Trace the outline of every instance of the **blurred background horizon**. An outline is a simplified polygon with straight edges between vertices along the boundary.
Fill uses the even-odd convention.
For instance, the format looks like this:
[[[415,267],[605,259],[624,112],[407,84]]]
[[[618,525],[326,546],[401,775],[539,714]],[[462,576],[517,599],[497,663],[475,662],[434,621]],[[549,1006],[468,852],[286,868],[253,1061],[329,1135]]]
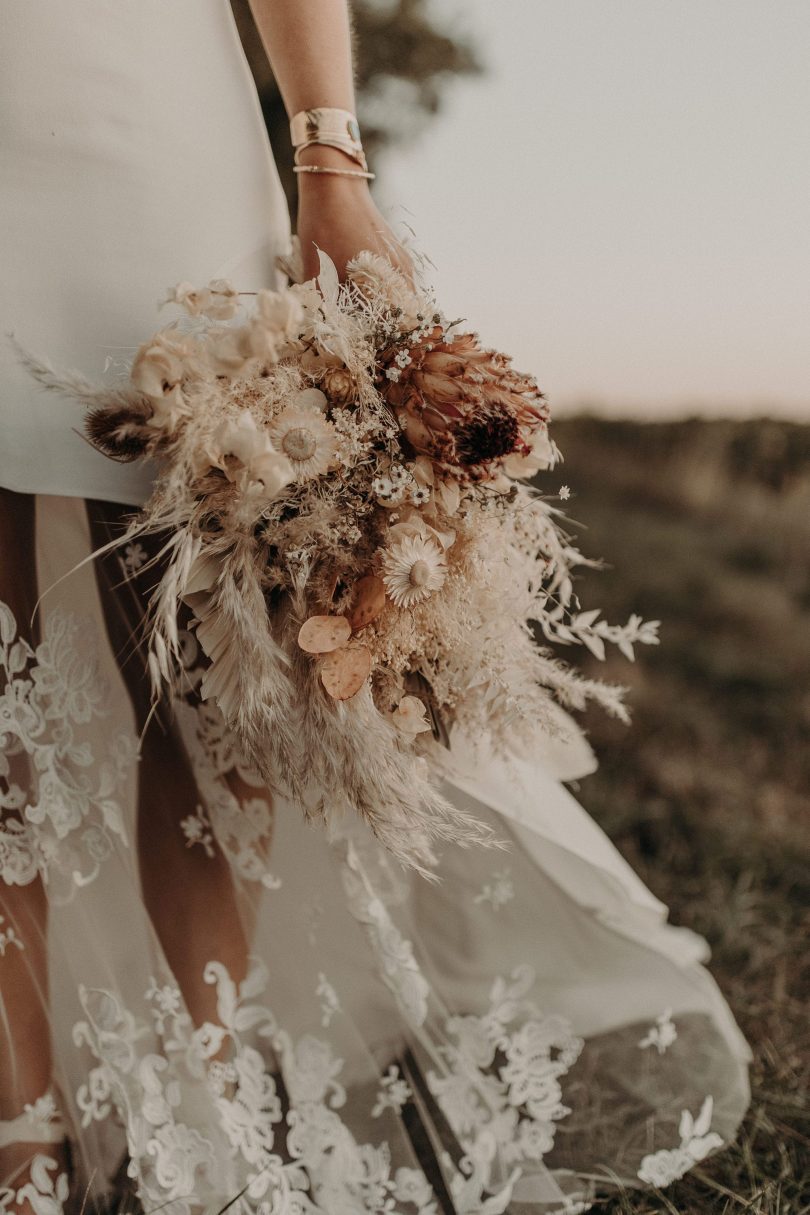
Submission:
[[[447,82],[438,116],[409,142],[386,151],[381,161],[381,202],[412,225],[418,242],[435,263],[439,297],[447,311],[468,317],[488,342],[514,353],[516,364],[537,374],[557,414],[582,410],[647,418],[689,415],[768,416],[810,421],[810,123],[810,5],[787,1],[773,7],[754,0],[612,0],[438,0],[426,6],[438,25],[473,47],[483,71]],[[379,91],[389,106],[366,102],[368,111],[414,111],[414,87],[400,80]]]

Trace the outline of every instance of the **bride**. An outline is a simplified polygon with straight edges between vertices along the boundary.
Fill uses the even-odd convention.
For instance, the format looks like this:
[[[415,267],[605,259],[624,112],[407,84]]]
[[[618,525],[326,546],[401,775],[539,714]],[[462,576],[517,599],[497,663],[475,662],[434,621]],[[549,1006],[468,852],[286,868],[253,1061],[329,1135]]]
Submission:
[[[443,849],[435,885],[394,865],[358,822],[327,839],[257,781],[217,711],[198,697],[200,661],[191,633],[183,639],[188,691],[153,718],[136,628],[151,581],[141,544],[85,562],[149,493],[148,471],[113,466],[81,439],[81,411],[44,397],[29,381],[4,341],[0,370],[0,1211],[41,1215],[117,1202],[177,1213],[233,1210],[240,1215],[485,1215],[581,1211],[621,1186],[666,1185],[732,1137],[747,1105],[747,1048],[707,970],[705,942],[666,923],[665,910],[629,869],[563,785],[595,765],[583,734],[560,712],[561,737],[507,766],[460,737],[453,742],[455,777],[444,777],[444,793],[496,829],[508,851]],[[274,284],[290,233],[283,196],[227,0],[9,0],[0,55],[2,333],[91,375],[122,360],[155,328],[156,286],[228,276],[248,290]],[[253,10],[291,118],[301,188],[297,226],[308,276],[317,271],[316,245],[341,268],[359,251],[397,248],[372,199],[354,113],[350,34],[345,0],[253,0]]]

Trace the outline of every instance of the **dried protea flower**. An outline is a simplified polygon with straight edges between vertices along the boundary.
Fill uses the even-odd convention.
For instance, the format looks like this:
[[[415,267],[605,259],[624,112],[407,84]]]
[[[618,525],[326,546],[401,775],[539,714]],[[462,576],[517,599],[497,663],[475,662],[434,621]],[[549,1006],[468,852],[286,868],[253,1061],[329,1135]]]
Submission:
[[[327,368],[323,375],[321,382],[321,387],[331,403],[336,406],[344,406],[355,400],[357,393],[357,386],[354,378],[345,367],[336,366]]]
[[[397,410],[407,439],[417,451],[424,452],[440,463],[463,470],[474,479],[488,475],[492,465],[514,455],[526,455],[531,449],[532,434],[548,420],[548,409],[534,378],[514,371],[507,356],[481,347],[475,334],[460,334],[450,338],[438,324],[413,345],[395,347],[384,355],[380,369],[380,390],[387,401]]]

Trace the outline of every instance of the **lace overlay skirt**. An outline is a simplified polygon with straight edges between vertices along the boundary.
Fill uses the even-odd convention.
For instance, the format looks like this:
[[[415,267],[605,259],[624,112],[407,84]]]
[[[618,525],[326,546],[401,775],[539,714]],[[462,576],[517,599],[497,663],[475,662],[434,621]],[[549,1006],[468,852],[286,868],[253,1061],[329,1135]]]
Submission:
[[[115,530],[122,507],[0,492],[0,1210],[52,1215],[73,1202],[188,1213],[231,1210],[237,1215],[423,1215],[575,1212],[620,1185],[665,1184],[733,1136],[747,1102],[747,1048],[707,970],[702,939],[666,924],[664,912],[560,782],[593,766],[586,743],[575,730],[541,754],[507,766],[456,738],[448,794],[497,828],[504,850],[445,848],[435,885],[399,869],[357,822],[342,822],[329,836],[257,782],[216,709],[197,696],[201,667],[193,633],[185,634],[185,693],[151,717],[136,625],[150,581],[140,545],[79,566]]]

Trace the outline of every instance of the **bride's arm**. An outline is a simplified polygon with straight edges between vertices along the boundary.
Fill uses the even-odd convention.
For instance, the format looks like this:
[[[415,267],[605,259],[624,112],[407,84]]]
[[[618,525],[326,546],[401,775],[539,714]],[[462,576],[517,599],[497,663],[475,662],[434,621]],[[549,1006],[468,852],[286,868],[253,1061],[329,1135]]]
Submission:
[[[350,19],[346,0],[250,0],[254,18],[269,58],[289,116],[314,107],[332,107],[355,112]],[[333,175],[304,173],[299,175],[298,229],[307,277],[318,272],[316,245],[330,255],[342,274],[347,261],[363,248],[391,254],[392,234],[373,202],[366,179]],[[358,168],[344,153],[335,148],[317,145],[302,149],[299,163],[344,169]],[[400,250],[398,260],[407,267],[407,256]]]
[[[354,92],[350,24],[347,0],[250,0],[251,8],[289,116],[309,108],[327,106],[354,111]]]

